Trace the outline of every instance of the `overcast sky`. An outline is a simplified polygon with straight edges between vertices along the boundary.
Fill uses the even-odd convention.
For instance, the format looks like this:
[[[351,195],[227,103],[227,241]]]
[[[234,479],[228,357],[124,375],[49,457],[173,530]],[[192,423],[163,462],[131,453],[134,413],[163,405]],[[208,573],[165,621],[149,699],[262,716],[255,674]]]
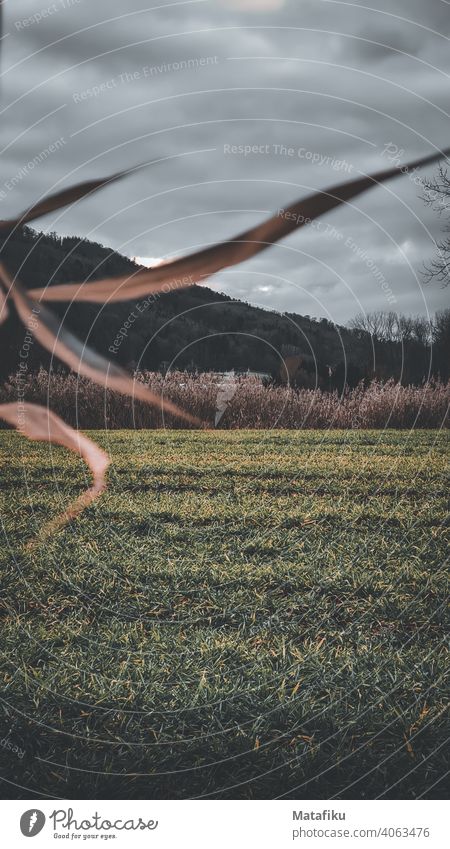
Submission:
[[[5,218],[55,188],[87,177],[104,175],[147,160],[152,165],[69,210],[36,223],[36,227],[88,237],[131,256],[166,257],[230,237],[315,188],[323,188],[387,166],[397,156],[401,162],[448,146],[450,8],[447,0],[365,0],[353,3],[334,0],[190,0],[183,2],[128,0],[123,4],[109,0],[4,0],[0,216]],[[421,202],[419,181],[404,177],[375,190],[296,233],[248,263],[216,276],[208,285],[258,305],[329,318],[342,324],[361,310],[386,309],[425,314],[445,305],[449,294],[436,283],[424,286],[421,270],[435,252],[434,239],[441,237],[444,221]],[[21,174],[13,189],[8,181]],[[247,156],[240,150],[256,146]]]

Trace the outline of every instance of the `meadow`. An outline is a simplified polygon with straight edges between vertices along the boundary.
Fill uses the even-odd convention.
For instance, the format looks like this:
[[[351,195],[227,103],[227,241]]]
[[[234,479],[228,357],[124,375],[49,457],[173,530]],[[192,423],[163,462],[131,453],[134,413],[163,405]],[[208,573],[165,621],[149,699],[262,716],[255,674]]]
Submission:
[[[18,433],[0,432],[3,542],[1,553],[2,597],[0,763],[4,797],[111,798],[442,798],[446,761],[447,654],[445,646],[448,575],[445,565],[447,435],[439,430],[350,430],[96,431],[94,437],[112,455],[108,491],[82,515],[48,539],[29,545],[41,528],[85,488],[89,475],[81,460],[59,447],[26,441]]]

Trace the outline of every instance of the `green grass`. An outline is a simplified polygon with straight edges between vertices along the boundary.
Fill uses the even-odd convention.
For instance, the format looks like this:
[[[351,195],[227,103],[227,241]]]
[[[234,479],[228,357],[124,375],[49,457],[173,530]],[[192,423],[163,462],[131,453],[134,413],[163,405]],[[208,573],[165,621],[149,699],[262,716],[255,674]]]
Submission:
[[[111,452],[110,488],[97,504],[31,554],[24,547],[44,523],[79,494],[88,479],[84,464],[64,450],[26,441],[19,434],[1,431],[3,504],[1,676],[3,705],[0,735],[25,752],[22,757],[3,746],[0,762],[4,797],[49,796],[72,798],[184,798],[202,796],[225,798],[353,798],[438,796],[443,794],[446,689],[445,606],[447,596],[445,469],[447,434],[430,431],[191,432],[171,431],[96,433],[97,440]]]

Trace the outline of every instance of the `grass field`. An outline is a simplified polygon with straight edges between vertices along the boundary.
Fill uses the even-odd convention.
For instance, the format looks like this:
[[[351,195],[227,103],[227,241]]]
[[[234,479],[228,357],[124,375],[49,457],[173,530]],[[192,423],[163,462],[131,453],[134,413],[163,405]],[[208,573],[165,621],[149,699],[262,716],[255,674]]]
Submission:
[[[3,501],[1,682],[3,689],[0,762],[4,797],[123,798],[307,798],[442,797],[446,760],[446,696],[445,605],[447,596],[445,463],[448,436],[439,432],[265,431],[187,432],[183,431],[96,432],[96,439],[111,452],[110,488],[95,506],[30,554],[25,546],[42,525],[80,492],[88,478],[83,464],[64,450],[26,441],[19,434],[0,432]]]

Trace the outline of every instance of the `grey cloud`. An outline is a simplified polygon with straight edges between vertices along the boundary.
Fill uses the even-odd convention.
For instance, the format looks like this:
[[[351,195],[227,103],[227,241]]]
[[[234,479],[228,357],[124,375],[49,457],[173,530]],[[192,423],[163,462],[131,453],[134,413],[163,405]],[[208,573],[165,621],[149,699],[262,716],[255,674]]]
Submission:
[[[242,12],[219,0],[149,9],[142,0],[129,0],[121,21],[105,21],[121,14],[121,6],[108,0],[82,1],[68,10],[59,10],[19,32],[14,23],[46,7],[46,2],[6,3],[4,55],[2,145],[11,144],[2,157],[2,182],[54,139],[64,136],[66,144],[38,167],[2,203],[5,213],[19,209],[55,185],[149,160],[164,160],[71,210],[42,222],[42,226],[93,237],[115,248],[141,256],[170,255],[232,234],[314,188],[325,187],[386,164],[385,145],[397,144],[403,161],[448,141],[448,65],[449,6],[437,0],[377,0],[378,11],[372,10],[373,1],[359,4],[321,0],[290,0],[275,12]],[[352,207],[329,215],[323,222],[341,229],[343,241],[319,229],[306,228],[232,274],[219,275],[213,286],[274,309],[333,315],[335,321],[345,321],[363,305],[367,308],[386,308],[386,299],[364,261],[345,247],[345,239],[352,238],[388,278],[400,308],[411,312],[433,310],[445,303],[445,293],[437,285],[426,288],[425,298],[415,276],[434,250],[433,239],[439,238],[442,222],[418,199],[419,189],[406,178],[369,193]],[[267,152],[244,155],[224,153],[226,144],[267,146]],[[413,270],[391,242],[412,245],[409,256]],[[186,68],[180,63],[204,57],[218,57],[210,63]],[[296,154],[300,149],[322,157],[322,165]],[[294,148],[294,156],[274,152],[274,144]],[[330,160],[345,161],[352,170],[335,169]],[[76,96],[102,86],[101,93],[76,100]],[[62,109],[32,128],[33,124],[62,105]],[[120,76],[138,74],[132,82]]]

